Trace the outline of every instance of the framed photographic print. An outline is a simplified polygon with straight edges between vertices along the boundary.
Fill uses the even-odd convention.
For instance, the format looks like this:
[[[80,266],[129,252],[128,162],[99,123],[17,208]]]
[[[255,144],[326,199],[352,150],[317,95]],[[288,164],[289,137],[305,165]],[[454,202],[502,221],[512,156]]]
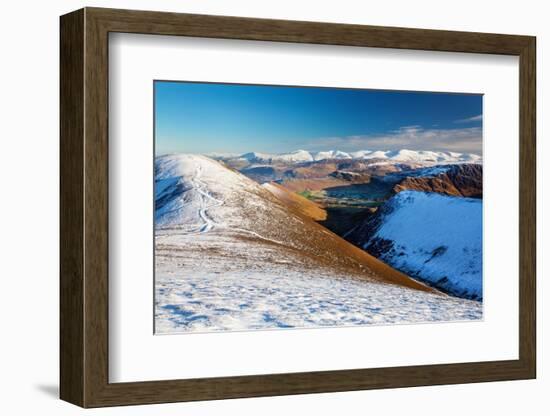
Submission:
[[[535,291],[535,37],[90,8],[61,16],[61,399],[85,407],[93,407],[522,379],[536,376]]]

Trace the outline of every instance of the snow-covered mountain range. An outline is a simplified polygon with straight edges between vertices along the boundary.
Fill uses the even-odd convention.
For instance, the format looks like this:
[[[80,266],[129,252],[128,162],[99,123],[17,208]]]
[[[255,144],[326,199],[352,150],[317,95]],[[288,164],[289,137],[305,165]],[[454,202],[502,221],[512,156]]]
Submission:
[[[346,238],[392,266],[414,277],[419,278],[444,291],[461,297],[479,300],[483,299],[482,286],[482,199],[450,196],[432,192],[422,192],[405,190],[395,195],[388,201],[371,217],[348,233]]]
[[[480,303],[444,295],[394,269],[318,224],[309,216],[317,213],[305,208],[302,200],[284,197],[284,189],[261,185],[240,173],[204,156],[180,154],[157,157],[155,163],[155,330],[159,333],[275,328],[378,324],[479,319],[482,312]]]
[[[240,159],[248,161],[249,163],[264,164],[287,163],[301,163],[328,160],[342,160],[346,159],[361,160],[378,160],[397,163],[443,164],[470,163],[482,163],[482,157],[478,155],[470,153],[444,152],[402,149],[389,151],[373,150],[364,150],[352,152],[345,152],[337,150],[332,150],[316,152],[311,152],[304,150],[299,150],[289,153],[275,154],[256,152],[252,152],[237,156],[232,155],[223,157],[220,159]]]
[[[158,236],[179,239],[183,236],[191,236],[195,240],[208,233],[223,234],[278,246],[308,256],[321,258],[325,265],[346,269],[349,273],[423,290],[425,286],[400,273],[395,273],[381,262],[332,233],[318,223],[303,216],[298,210],[291,207],[267,187],[263,186],[241,174],[203,156],[181,154],[157,158],[155,166],[155,226]]]

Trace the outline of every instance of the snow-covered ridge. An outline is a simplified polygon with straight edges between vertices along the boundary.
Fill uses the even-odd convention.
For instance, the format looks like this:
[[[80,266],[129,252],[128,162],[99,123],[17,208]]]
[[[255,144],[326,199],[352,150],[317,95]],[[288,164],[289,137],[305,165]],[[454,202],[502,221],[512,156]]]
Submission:
[[[479,300],[483,298],[482,287],[482,199],[457,197],[414,191],[402,191],[390,199],[380,210],[376,217],[366,222],[350,232],[348,237],[388,264],[410,275],[428,282],[436,287],[458,296]]]
[[[316,161],[330,159],[351,159],[354,157],[350,154],[342,151],[336,150],[331,150],[327,151],[324,151],[318,152],[313,155],[313,159]]]
[[[231,171],[218,162],[205,156],[192,154],[174,154],[157,157],[155,161],[155,227],[160,228],[174,226],[182,227],[189,233],[206,232],[215,227],[224,227],[232,222],[236,222],[232,207],[226,205],[226,200],[247,191],[250,196],[248,203],[261,203],[261,198],[253,195],[257,191],[263,192],[255,182],[244,176]]]
[[[242,159],[255,164],[263,163],[268,164],[280,162],[287,163],[300,163],[336,159],[345,159],[366,160],[375,159],[395,163],[443,164],[458,163],[482,163],[482,157],[476,154],[470,153],[444,152],[419,150],[402,149],[389,151],[375,150],[364,150],[352,152],[345,152],[338,150],[331,150],[315,152],[311,152],[304,150],[298,150],[293,152],[277,154],[254,152],[243,154],[237,157],[232,155],[227,157],[220,157],[220,159]]]

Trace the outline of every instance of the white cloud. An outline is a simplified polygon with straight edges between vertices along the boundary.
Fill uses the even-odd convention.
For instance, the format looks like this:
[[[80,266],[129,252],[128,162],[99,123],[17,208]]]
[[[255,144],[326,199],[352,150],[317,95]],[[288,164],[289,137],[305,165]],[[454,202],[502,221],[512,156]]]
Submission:
[[[474,116],[468,118],[456,120],[455,123],[469,123],[473,122],[482,121],[482,114]]]
[[[313,140],[304,145],[310,149],[317,150],[337,148],[344,151],[350,151],[367,149],[372,150],[398,150],[404,148],[415,150],[450,151],[482,154],[482,129],[478,127],[451,129],[427,129],[417,126],[405,126],[386,134],[376,135],[358,135],[342,137],[330,137]]]

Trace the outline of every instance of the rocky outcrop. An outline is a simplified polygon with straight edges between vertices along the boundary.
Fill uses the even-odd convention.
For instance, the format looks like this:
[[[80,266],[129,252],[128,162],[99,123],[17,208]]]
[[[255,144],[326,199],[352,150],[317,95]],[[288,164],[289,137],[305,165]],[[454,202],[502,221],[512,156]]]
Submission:
[[[429,192],[434,192],[447,195],[454,196],[481,198],[483,193],[483,179],[482,165],[478,164],[463,164],[451,166],[445,171],[434,176],[413,176],[407,177],[393,187],[393,191],[396,193],[406,190]]]

